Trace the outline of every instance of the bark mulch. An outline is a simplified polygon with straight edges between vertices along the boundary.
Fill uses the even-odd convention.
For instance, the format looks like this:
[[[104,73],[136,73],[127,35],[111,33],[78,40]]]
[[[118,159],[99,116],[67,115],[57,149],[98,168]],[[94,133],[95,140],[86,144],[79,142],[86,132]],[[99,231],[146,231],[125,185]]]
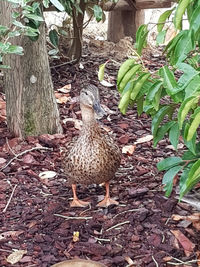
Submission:
[[[61,147],[80,131],[74,127],[74,123],[81,119],[79,105],[75,101],[82,85],[91,82],[98,85],[97,72],[99,65],[105,62],[108,58],[97,58],[84,49],[85,53],[81,62],[84,68],[66,65],[59,67],[53,67],[63,62],[52,62],[52,76],[56,90],[67,84],[71,84],[72,90],[65,95],[72,98],[65,104],[59,105],[64,134],[44,135],[37,137],[29,137],[23,141],[12,137],[8,132],[5,123],[2,119],[0,126],[0,165],[1,169],[0,176],[0,266],[29,267],[35,266],[46,267],[63,260],[75,258],[89,259],[101,262],[107,266],[120,267],[128,266],[128,262],[134,261],[132,266],[142,267],[187,266],[198,266],[196,260],[199,256],[200,244],[200,233],[192,222],[187,220],[174,220],[174,215],[189,216],[195,212],[192,207],[183,202],[178,203],[175,191],[169,199],[164,196],[162,184],[162,173],[158,173],[156,165],[162,158],[177,154],[172,149],[167,139],[160,142],[157,148],[153,148],[152,141],[144,140],[135,145],[135,150],[133,154],[124,154],[115,180],[111,181],[111,195],[119,201],[119,206],[113,205],[107,208],[99,208],[95,205],[103,196],[105,191],[103,186],[93,185],[88,187],[78,186],[78,194],[80,198],[90,200],[92,204],[87,208],[70,208],[69,204],[72,197],[72,191],[66,184],[68,174],[64,174],[61,167],[60,154]],[[119,96],[115,87],[108,88],[99,85],[102,104],[107,107],[108,116],[101,122],[109,129],[122,149],[128,145],[132,145],[140,138],[151,135],[151,120],[144,114],[138,118],[136,108],[130,109],[124,117],[117,109]],[[150,57],[145,59],[145,63],[155,69],[165,63],[161,57]],[[109,82],[114,83],[116,75],[117,68],[113,63],[109,63],[107,69]],[[45,171],[52,171],[57,174],[51,179],[40,175]],[[16,260],[16,254],[12,254],[15,250],[21,255],[12,266],[10,262],[11,254]],[[10,160],[22,152],[23,154],[4,167]],[[73,120],[67,120],[64,124],[65,118],[73,118]]]

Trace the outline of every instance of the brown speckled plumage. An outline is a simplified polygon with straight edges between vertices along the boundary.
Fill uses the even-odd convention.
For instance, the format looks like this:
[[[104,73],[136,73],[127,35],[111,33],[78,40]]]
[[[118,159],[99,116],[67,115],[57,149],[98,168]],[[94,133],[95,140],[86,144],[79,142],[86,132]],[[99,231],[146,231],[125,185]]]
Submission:
[[[118,147],[115,143],[110,135],[104,131],[96,120],[94,116],[94,111],[92,107],[88,108],[86,105],[84,98],[80,101],[81,106],[83,125],[83,127],[78,138],[71,143],[66,154],[64,161],[64,169],[66,174],[69,178],[69,184],[83,184],[87,185],[95,183],[97,184],[109,181],[110,179],[114,178],[115,173],[118,168],[120,164],[121,157],[121,153]],[[91,86],[85,90],[85,95],[89,91],[95,99],[99,101],[98,88]]]

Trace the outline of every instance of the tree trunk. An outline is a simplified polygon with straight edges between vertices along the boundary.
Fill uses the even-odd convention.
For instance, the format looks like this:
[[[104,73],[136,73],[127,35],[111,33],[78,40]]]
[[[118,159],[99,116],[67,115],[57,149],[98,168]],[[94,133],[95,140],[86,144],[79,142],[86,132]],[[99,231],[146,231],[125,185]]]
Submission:
[[[114,10],[110,12],[109,11],[108,22],[108,30],[107,37],[108,41],[111,41],[115,43],[119,42],[121,38],[122,39],[127,36],[128,36],[132,37],[135,42],[137,27],[144,23],[144,12],[139,10],[137,10],[133,8],[129,10]],[[141,15],[137,15],[138,12]]]
[[[80,8],[82,11],[82,13],[79,12],[78,15],[74,6],[73,11],[73,38],[74,36],[73,42],[68,55],[69,57],[77,62],[79,62],[80,59],[82,54],[82,41],[83,23],[84,18],[86,3],[85,5],[85,1],[81,0],[80,3]]]
[[[7,122],[8,128],[14,135],[22,138],[29,135],[38,135],[46,133],[52,134],[55,133],[61,133],[62,131],[59,118],[59,114],[54,94],[50,71],[46,47],[45,26],[43,23],[40,27],[40,34],[39,39],[35,42],[31,41],[27,36],[13,38],[9,40],[12,44],[21,45],[24,49],[24,56],[10,55],[6,55],[3,60],[4,64],[8,65],[12,68],[4,73],[4,84],[6,96],[7,114]],[[0,1],[0,18],[2,25],[9,25],[11,21],[12,6],[6,1]]]

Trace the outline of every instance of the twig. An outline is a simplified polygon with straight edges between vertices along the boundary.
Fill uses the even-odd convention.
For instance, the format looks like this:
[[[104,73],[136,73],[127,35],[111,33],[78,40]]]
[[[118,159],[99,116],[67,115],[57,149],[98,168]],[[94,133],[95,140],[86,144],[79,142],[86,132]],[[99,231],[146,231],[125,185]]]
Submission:
[[[125,213],[134,211],[138,211],[140,209],[129,209],[131,210],[126,210],[117,214],[113,217],[113,219],[120,215]]]
[[[169,263],[169,264],[177,266],[182,265],[187,265],[187,264],[191,265],[193,263],[200,262],[200,260],[195,260],[185,261],[185,262],[177,258],[172,257],[173,261],[174,260],[178,262],[172,262],[168,261],[167,263]]]
[[[67,220],[74,219],[78,220],[78,219],[82,220],[80,219],[87,220],[94,218],[92,217],[76,217],[66,216],[59,214],[54,214],[54,216],[60,217],[66,219]]]
[[[8,139],[6,136],[6,143],[9,149],[12,153],[15,157],[16,155],[16,154],[12,149],[9,144]]]
[[[153,255],[152,254],[152,258],[156,266],[156,267],[160,267],[159,266]]]
[[[91,236],[93,237],[98,241],[110,242],[112,240],[108,239],[98,238],[99,237]]]
[[[17,186],[16,184],[13,189],[9,199],[4,209],[3,208],[3,213],[5,213],[11,201],[14,194],[15,190]]]
[[[52,148],[42,147],[34,147],[28,150],[26,150],[18,154],[8,162],[5,166],[0,169],[0,171],[4,169],[12,163],[10,162],[12,162],[19,157],[22,156],[27,153],[35,150],[51,150],[52,152]]]
[[[130,221],[124,221],[126,222],[122,222],[115,225],[105,230],[108,231],[112,229],[119,227],[117,226],[122,226],[122,225],[130,223]]]
[[[64,66],[70,64],[68,65],[72,64],[72,65],[78,62],[77,61],[75,58],[74,60],[72,60],[68,62],[63,63],[55,66],[51,66],[50,68],[56,68]]]

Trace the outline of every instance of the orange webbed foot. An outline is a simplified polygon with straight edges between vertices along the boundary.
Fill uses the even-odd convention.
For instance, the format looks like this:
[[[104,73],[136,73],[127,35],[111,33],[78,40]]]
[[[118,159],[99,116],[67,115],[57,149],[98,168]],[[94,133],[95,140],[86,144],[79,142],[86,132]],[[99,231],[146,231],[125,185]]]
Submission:
[[[83,201],[78,199],[72,199],[74,200],[70,203],[70,207],[86,207],[91,204],[90,203],[90,202]]]
[[[108,207],[110,205],[115,204],[113,205],[118,205],[119,203],[113,199],[112,199],[109,197],[105,197],[102,201],[97,204],[98,207]]]

